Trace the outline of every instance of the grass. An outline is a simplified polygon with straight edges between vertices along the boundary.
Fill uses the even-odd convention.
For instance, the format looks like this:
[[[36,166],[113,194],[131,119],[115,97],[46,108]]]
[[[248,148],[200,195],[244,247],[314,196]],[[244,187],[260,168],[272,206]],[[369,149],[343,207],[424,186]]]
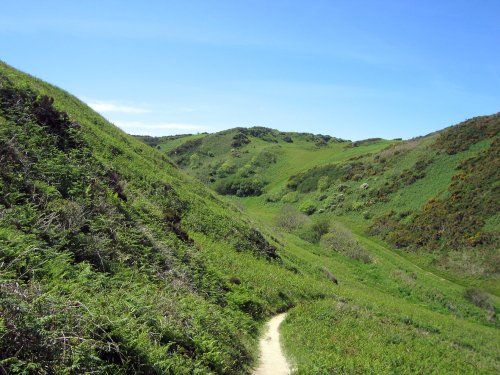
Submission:
[[[272,131],[272,135],[265,139],[249,135],[250,143],[237,148],[231,146],[232,138],[239,133],[237,129],[209,135],[196,135],[165,141],[159,144],[161,149],[170,152],[189,140],[200,139],[204,141],[197,147],[179,155],[171,154],[172,158],[177,161],[181,161],[181,165],[187,167],[187,171],[206,182],[210,181],[209,172],[225,162],[232,162],[235,166],[235,175],[239,174],[249,165],[263,181],[267,183],[266,192],[274,193],[285,187],[289,177],[294,174],[317,165],[331,163],[345,160],[349,158],[379,151],[394,142],[382,140],[361,145],[357,147],[345,147],[350,143],[332,140],[325,145],[319,146],[313,141],[314,135],[308,134],[284,133],[293,135],[293,143],[285,142],[277,131]],[[254,162],[263,155],[273,155],[275,162],[262,165]],[[200,156],[200,164],[194,168],[190,167],[186,160],[195,153]],[[221,178],[216,176],[217,181]]]
[[[497,279],[477,276],[474,280],[436,266],[437,254],[405,252],[366,232],[371,221],[363,213],[368,192],[359,186],[366,181],[373,190],[399,178],[403,179],[386,201],[368,206],[374,216],[388,209],[417,210],[427,197],[444,194],[457,161],[478,154],[489,145],[483,139],[452,155],[433,153],[434,162],[425,167],[425,175],[408,185],[406,172],[429,153],[436,136],[408,144],[394,141],[374,140],[355,145],[319,135],[284,133],[262,128],[228,130],[219,134],[179,137],[159,144],[160,150],[149,147],[111,125],[75,98],[61,90],[0,63],[1,88],[13,86],[16,95],[27,94],[23,107],[5,104],[9,94],[3,95],[0,116],[0,312],[0,370],[9,373],[56,373],[73,372],[207,374],[216,373],[248,373],[255,363],[258,337],[265,320],[275,312],[290,311],[281,329],[286,349],[299,373],[498,373],[498,322],[490,315],[500,307]],[[326,199],[320,196],[337,194],[340,182],[308,193],[292,192],[293,202],[282,201],[290,177],[328,163],[353,166],[360,178],[341,180],[345,206],[319,213]],[[267,184],[261,197],[219,197],[195,178],[209,185],[235,177],[243,179],[258,178]],[[364,262],[335,247],[321,246],[321,237],[329,234],[321,223],[340,222],[347,228],[349,243],[354,243],[368,255],[371,262]],[[274,224],[284,205],[291,204],[298,210],[306,201],[318,206],[303,226],[283,232]],[[48,123],[36,110],[45,99],[44,94],[55,99],[41,114],[50,114]],[[165,151],[193,176],[187,176],[169,161]],[[445,145],[458,146],[451,134]],[[185,146],[186,154],[171,153]],[[487,222],[495,230],[495,217]]]
[[[304,298],[315,298],[321,289],[319,284],[303,285],[296,275],[296,266],[276,253],[277,243],[257,229],[232,206],[172,165],[164,155],[129,136],[107,122],[84,104],[65,92],[0,63],[1,106],[0,117],[0,245],[0,369],[7,373],[47,372],[152,373],[247,373],[254,362],[259,329],[267,316]],[[234,264],[244,265],[235,274],[217,260],[230,253]],[[250,279],[251,274],[280,275],[282,281]]]
[[[431,314],[427,311],[389,299],[385,295],[370,291],[374,301],[362,305],[360,301],[369,299],[359,293],[350,298],[342,297],[301,305],[290,312],[282,327],[286,347],[290,356],[299,364],[297,374],[366,373],[420,373],[431,374],[474,373],[496,373],[500,367],[494,359],[499,347],[493,343],[499,338],[494,332],[486,330],[481,326],[450,321],[446,315]],[[469,339],[480,334],[482,339]]]

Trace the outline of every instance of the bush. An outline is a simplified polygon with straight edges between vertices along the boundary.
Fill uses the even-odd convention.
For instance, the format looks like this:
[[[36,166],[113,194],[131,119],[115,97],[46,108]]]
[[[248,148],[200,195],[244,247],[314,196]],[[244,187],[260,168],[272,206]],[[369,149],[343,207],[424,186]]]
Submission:
[[[356,246],[350,249],[346,252],[346,254],[349,258],[360,261],[366,264],[371,263],[372,263],[372,259],[367,251],[362,247],[358,244],[358,246]]]
[[[342,177],[346,173],[337,163],[324,166],[312,168],[306,171],[290,177],[287,186],[289,189],[303,193],[311,192],[330,185],[334,181]]]
[[[303,239],[309,242],[314,243],[319,243],[320,239],[324,234],[328,233],[330,224],[328,219],[324,217],[321,217],[305,228],[299,235]]]
[[[320,192],[322,192],[328,189],[329,185],[329,180],[328,176],[322,176],[318,179],[317,186],[317,190]]]
[[[262,300],[255,296],[243,291],[239,292],[235,292],[231,293],[228,297],[228,301],[236,305],[238,309],[250,315],[254,319],[262,319],[264,315],[265,311],[264,304]]]
[[[235,179],[236,180],[221,181],[215,186],[215,190],[222,195],[235,195],[240,197],[251,196],[258,196],[262,194],[265,183],[262,181],[254,179],[253,180]]]
[[[294,207],[291,205],[284,205],[281,209],[278,215],[275,220],[276,220],[276,225],[282,229],[286,231],[290,232],[297,229],[301,227],[305,224],[307,220],[307,216],[300,212]]]
[[[441,132],[439,137],[433,145],[434,148],[445,152],[450,155],[460,152],[468,150],[470,146],[486,138],[492,138],[498,134],[500,121],[500,117],[499,113],[494,115],[477,117],[448,128]]]
[[[233,140],[231,144],[231,147],[236,148],[242,147],[242,146],[247,144],[251,142],[249,138],[243,133],[236,133],[238,134],[234,135]]]
[[[294,203],[298,201],[299,195],[297,192],[293,191],[294,192],[289,192],[282,196],[281,200],[284,203]]]
[[[320,242],[321,246],[326,249],[340,252],[352,259],[360,261],[364,263],[371,263],[372,259],[369,254],[359,242],[354,237],[351,231],[339,223],[334,223],[331,227],[329,232],[322,236]]]
[[[489,297],[488,294],[481,290],[476,288],[469,288],[465,291],[464,296],[468,301],[477,306],[484,309],[488,309],[488,310],[492,309],[492,305]]]
[[[314,202],[310,200],[304,200],[299,206],[299,210],[304,213],[308,215],[312,215],[316,210],[317,207],[316,206],[315,202]]]
[[[217,174],[222,178],[226,177],[228,175],[235,173],[236,169],[236,165],[233,162],[229,161],[225,161],[219,168],[217,171]]]

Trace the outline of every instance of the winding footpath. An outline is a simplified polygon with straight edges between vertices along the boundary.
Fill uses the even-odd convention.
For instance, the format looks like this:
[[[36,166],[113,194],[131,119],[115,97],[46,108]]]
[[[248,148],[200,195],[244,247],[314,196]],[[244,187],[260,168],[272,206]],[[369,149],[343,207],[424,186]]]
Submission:
[[[260,340],[260,360],[258,368],[253,373],[253,375],[286,375],[291,374],[291,368],[282,351],[280,343],[279,326],[286,317],[286,313],[282,313],[272,318],[266,325],[266,331]]]

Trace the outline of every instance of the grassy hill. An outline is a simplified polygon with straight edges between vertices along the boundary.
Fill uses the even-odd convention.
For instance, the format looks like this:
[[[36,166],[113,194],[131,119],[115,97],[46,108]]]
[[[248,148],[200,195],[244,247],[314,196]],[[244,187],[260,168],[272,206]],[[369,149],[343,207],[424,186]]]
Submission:
[[[316,165],[334,162],[366,153],[377,151],[391,143],[380,139],[354,143],[329,136],[304,133],[286,133],[263,127],[252,128],[237,128],[212,134],[185,135],[157,139],[156,148],[165,152],[175,163],[189,172],[221,194],[243,196],[257,196],[276,187],[283,187],[289,176]]]
[[[242,373],[247,371],[255,356],[255,345],[261,322],[266,316],[291,305],[300,299],[324,295],[324,285],[297,276],[294,263],[280,256],[279,245],[246,219],[239,219],[235,208],[219,199],[197,182],[185,176],[161,154],[120,131],[74,97],[57,88],[0,64],[0,369],[6,373],[118,372],[139,373]],[[234,273],[219,264],[220,252],[225,259],[248,265],[253,279]]]
[[[183,136],[161,140],[156,147],[166,152],[181,167],[221,194],[259,197],[242,201],[261,212],[263,207],[276,216],[276,210],[288,203],[311,217],[335,219],[359,230],[383,238],[392,246],[414,252],[435,254],[431,264],[461,275],[497,278],[500,264],[497,249],[499,228],[498,217],[500,194],[499,190],[500,114],[473,119],[436,133],[406,141],[386,141],[379,139],[351,142],[320,135],[285,133],[265,128],[235,129],[208,135]]]
[[[418,366],[414,351],[424,353],[428,345],[441,345],[443,329],[431,327],[422,349],[411,350],[412,355],[403,355],[404,348],[421,346],[419,332],[434,319],[449,322],[469,315],[456,304],[463,300],[482,309],[483,323],[497,327],[496,313],[499,293],[498,220],[499,142],[500,114],[472,119],[432,134],[406,141],[373,139],[353,142],[311,134],[285,133],[263,128],[233,129],[219,133],[181,136],[159,142],[156,147],[165,152],[182,168],[218,192],[227,196],[248,215],[290,241],[295,241],[303,249],[308,248],[316,257],[317,267],[328,277],[333,273],[344,280],[333,299],[301,305],[293,309],[283,328],[290,352],[298,360],[300,373],[319,373],[360,371],[385,372],[404,368],[404,372],[445,373],[455,368],[453,362]],[[416,323],[401,312],[414,313],[417,320],[426,315],[424,311],[415,312],[415,304],[440,313],[440,317],[422,318],[428,323]],[[498,350],[499,334],[494,330],[494,347]],[[361,282],[364,287],[354,287],[354,282]],[[350,286],[357,290],[343,294]],[[431,333],[439,331],[435,342]],[[449,351],[445,345],[440,352]]]
[[[256,358],[256,345],[263,322],[275,312],[290,310],[282,329],[287,352],[300,374],[359,373],[497,373],[500,369],[498,323],[495,316],[500,304],[493,281],[457,279],[428,270],[406,253],[392,247],[392,240],[366,235],[365,230],[383,216],[382,202],[369,206],[373,217],[365,220],[364,209],[353,209],[353,202],[361,202],[363,191],[348,198],[345,206],[320,206],[341,183],[351,189],[365,182],[365,178],[342,181],[344,174],[327,174],[314,190],[315,168],[368,162],[385,152],[395,153],[405,142],[374,140],[356,143],[306,134],[284,134],[263,128],[225,131],[220,146],[212,135],[183,136],[159,141],[150,138],[151,147],[120,131],[70,94],[0,63],[0,372],[5,373],[111,373],[230,374],[249,373]],[[493,143],[488,130],[485,137],[452,155],[436,149],[436,155],[453,163],[465,155],[478,158]],[[220,197],[170,162],[170,158],[210,185],[227,186],[232,177],[239,185],[234,198]],[[245,184],[258,177],[262,192],[249,194]],[[494,214],[484,225],[484,233],[496,231]],[[235,164],[225,176],[218,171],[227,160]],[[246,165],[259,168],[256,176],[243,174]],[[355,165],[352,169],[363,176],[371,169]],[[419,154],[403,159],[416,164]],[[421,142],[435,145],[433,135]],[[480,181],[492,181],[486,170]],[[418,218],[420,204],[416,201],[414,217]],[[464,165],[465,176],[471,175],[468,163]],[[182,148],[189,150],[184,162]],[[402,229],[410,222],[399,220]],[[444,167],[450,179],[455,174]],[[269,155],[277,155],[269,164]]]

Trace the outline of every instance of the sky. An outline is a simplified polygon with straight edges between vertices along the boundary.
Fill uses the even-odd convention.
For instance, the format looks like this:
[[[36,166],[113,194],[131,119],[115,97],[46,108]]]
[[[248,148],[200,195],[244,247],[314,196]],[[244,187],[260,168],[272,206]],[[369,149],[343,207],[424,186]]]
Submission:
[[[237,126],[264,126],[286,131],[321,133],[352,140],[374,137],[407,138],[426,134],[475,116],[500,112],[500,0],[494,0],[313,0],[293,1],[271,0],[93,1],[50,1],[0,0],[0,60],[60,87],[80,98],[116,125],[133,134],[167,135],[185,133],[213,132]]]

